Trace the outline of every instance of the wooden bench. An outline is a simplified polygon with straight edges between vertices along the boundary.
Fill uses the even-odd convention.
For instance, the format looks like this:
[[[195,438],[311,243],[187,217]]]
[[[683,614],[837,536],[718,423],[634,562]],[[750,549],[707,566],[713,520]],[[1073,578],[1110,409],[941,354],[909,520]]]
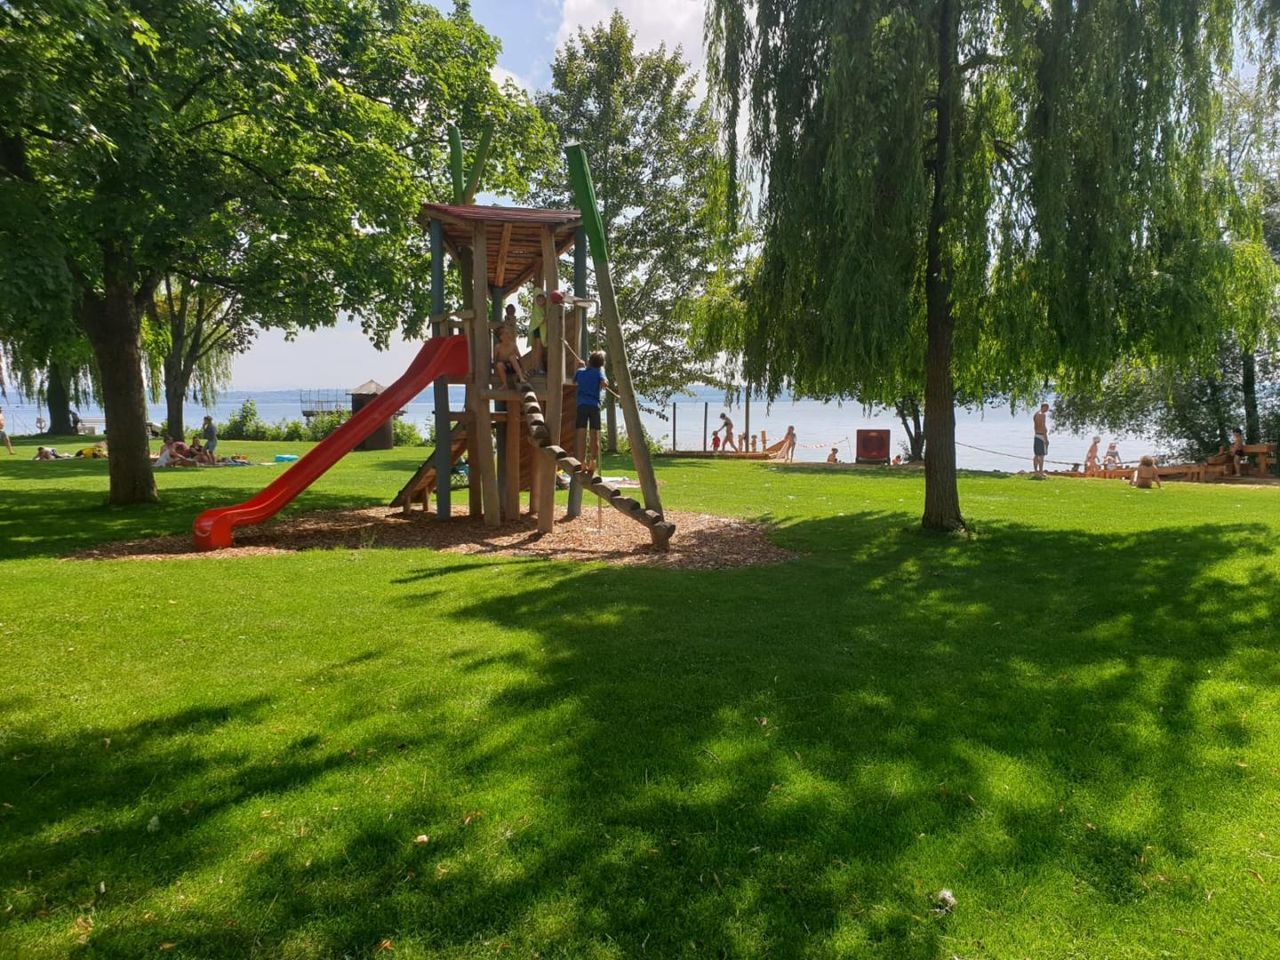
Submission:
[[[1255,463],[1251,466],[1242,466],[1242,472],[1250,472],[1256,469],[1256,475],[1263,476],[1269,475],[1270,469],[1276,458],[1277,443],[1271,443],[1244,444],[1243,452],[1255,458]]]

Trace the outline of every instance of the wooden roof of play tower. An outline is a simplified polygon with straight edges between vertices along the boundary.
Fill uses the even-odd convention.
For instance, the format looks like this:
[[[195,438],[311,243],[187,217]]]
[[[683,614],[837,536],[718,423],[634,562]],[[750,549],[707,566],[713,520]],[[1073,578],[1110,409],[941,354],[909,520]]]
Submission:
[[[477,225],[483,225],[485,232],[486,257],[490,285],[507,292],[540,274],[542,257],[541,239],[544,228],[552,230],[557,255],[573,245],[576,231],[582,224],[581,212],[571,209],[541,209],[501,206],[423,204],[418,220],[425,230],[432,219],[440,221],[446,249],[455,257],[473,246],[473,232]]]

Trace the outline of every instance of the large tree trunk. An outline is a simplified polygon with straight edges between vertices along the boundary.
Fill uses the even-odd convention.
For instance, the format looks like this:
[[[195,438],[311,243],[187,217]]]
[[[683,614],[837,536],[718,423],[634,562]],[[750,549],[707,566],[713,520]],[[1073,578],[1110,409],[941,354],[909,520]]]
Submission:
[[[1248,349],[1242,351],[1242,386],[1245,421],[1244,425],[1246,442],[1252,444],[1261,443],[1261,430],[1258,406],[1256,383],[1256,356],[1252,350]]]
[[[907,397],[898,401],[896,405],[896,413],[902,424],[908,439],[908,459],[912,462],[919,462],[924,459],[925,441],[921,418],[921,406],[917,397]]]
[[[75,433],[71,420],[70,392],[69,376],[60,364],[55,361],[49,364],[46,374],[46,402],[49,412],[49,433],[56,435],[67,435]]]
[[[616,400],[611,392],[606,399],[606,431],[605,452],[613,454],[618,453],[618,432]]]
[[[109,447],[109,502],[118,505],[155,502],[158,498],[149,452],[145,390],[142,358],[140,313],[136,307],[131,289],[123,280],[112,278],[112,271],[108,268],[106,291],[104,297],[88,296],[83,306],[83,324],[97,359]]]
[[[186,394],[187,384],[179,374],[171,376],[166,368],[165,381],[164,385],[166,404],[166,433],[176,439],[183,439],[185,434],[184,413],[184,403]]]
[[[952,531],[965,529],[958,496],[955,438],[954,385],[952,370],[954,327],[951,298],[951,266],[945,250],[945,230],[949,217],[948,198],[951,175],[952,134],[955,110],[959,107],[956,0],[942,0],[939,12],[938,84],[939,90],[936,119],[936,138],[933,171],[934,188],[927,239],[926,292],[927,332],[924,431],[927,454],[925,462],[925,503],[921,526],[929,530]]]

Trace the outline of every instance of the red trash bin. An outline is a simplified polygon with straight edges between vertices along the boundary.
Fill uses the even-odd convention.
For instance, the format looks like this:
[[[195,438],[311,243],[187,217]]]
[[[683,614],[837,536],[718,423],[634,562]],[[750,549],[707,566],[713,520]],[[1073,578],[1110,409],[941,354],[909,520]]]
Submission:
[[[856,452],[855,459],[856,463],[879,464],[888,464],[890,460],[890,431],[886,429],[857,429],[856,434]]]

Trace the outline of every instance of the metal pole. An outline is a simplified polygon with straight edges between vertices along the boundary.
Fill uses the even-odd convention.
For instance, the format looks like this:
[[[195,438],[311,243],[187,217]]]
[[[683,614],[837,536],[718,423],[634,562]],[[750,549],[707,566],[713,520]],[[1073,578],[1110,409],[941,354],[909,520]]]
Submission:
[[[744,425],[744,434],[738,438],[743,452],[749,452],[750,438],[751,434],[750,419],[750,411],[751,389],[749,383],[746,391]]]
[[[448,519],[451,514],[451,502],[452,444],[448,382],[446,378],[438,378],[433,384],[434,396],[436,445],[435,450],[437,519]],[[429,225],[431,260],[431,287],[432,311],[435,316],[442,317],[445,307],[444,253],[441,221],[433,219]],[[432,337],[447,336],[447,327],[441,318],[432,323]],[[424,496],[424,511],[429,507]]]
[[[672,451],[677,452],[677,441],[676,437],[677,433],[677,403],[673,401],[672,408]]]
[[[703,429],[702,448],[703,452],[707,452],[708,434],[709,402],[704,401],[704,418]]]

